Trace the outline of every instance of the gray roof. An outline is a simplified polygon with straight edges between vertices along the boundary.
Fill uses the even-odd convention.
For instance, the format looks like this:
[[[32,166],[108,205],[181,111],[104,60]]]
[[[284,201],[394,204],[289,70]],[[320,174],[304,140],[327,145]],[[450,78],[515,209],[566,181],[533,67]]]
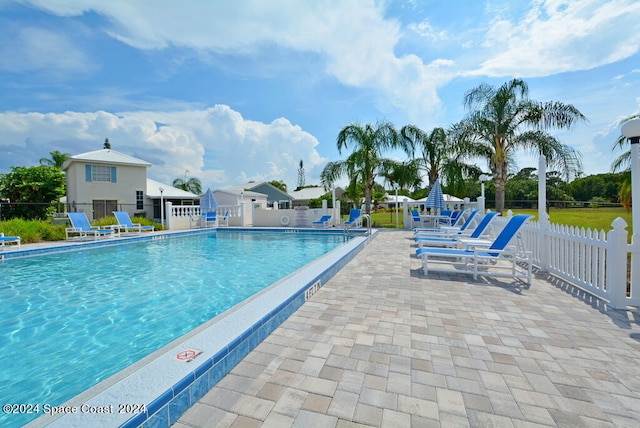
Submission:
[[[126,154],[109,149],[103,149],[70,156],[69,158],[63,165],[63,170],[67,169],[71,163],[75,162],[92,163],[102,163],[114,165],[129,165],[147,167],[153,166],[152,164],[142,160]]]
[[[308,187],[297,191],[289,192],[290,196],[294,198],[294,200],[303,201],[314,199],[318,199],[327,193],[331,193],[331,190],[328,191],[323,188],[325,187]],[[344,193],[344,189],[340,187],[336,187],[336,197],[342,197]]]
[[[267,195],[249,190],[244,190],[248,188],[246,183],[242,185],[238,185],[228,186],[215,191],[223,191],[227,193],[238,195],[242,193],[246,196],[259,196],[266,197]],[[255,184],[254,182],[250,184]]]
[[[147,178],[147,197],[156,198],[156,199],[161,197],[160,187],[163,187],[162,197],[166,199],[199,199],[200,196],[177,188],[167,184],[161,183],[151,179]]]

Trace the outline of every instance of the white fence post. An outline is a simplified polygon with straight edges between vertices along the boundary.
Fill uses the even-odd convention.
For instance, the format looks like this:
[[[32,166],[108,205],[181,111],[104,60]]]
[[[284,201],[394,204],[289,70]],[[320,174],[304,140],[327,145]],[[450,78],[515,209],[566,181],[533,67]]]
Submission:
[[[549,232],[550,228],[550,218],[547,212],[543,211],[540,216],[539,223],[538,221],[539,227],[538,241],[539,246],[540,268],[541,271],[548,271],[549,267],[549,256],[551,252]]]
[[[627,243],[628,233],[626,230],[627,224],[622,218],[618,217],[612,223],[613,229],[607,233],[607,237],[608,249],[606,259],[606,286],[609,297],[609,303],[612,308],[617,309],[624,309],[627,305]]]
[[[164,214],[166,218],[166,220],[164,223],[166,227],[167,230],[171,230],[173,225],[172,222],[173,217],[172,206],[172,202],[166,200],[165,205]]]

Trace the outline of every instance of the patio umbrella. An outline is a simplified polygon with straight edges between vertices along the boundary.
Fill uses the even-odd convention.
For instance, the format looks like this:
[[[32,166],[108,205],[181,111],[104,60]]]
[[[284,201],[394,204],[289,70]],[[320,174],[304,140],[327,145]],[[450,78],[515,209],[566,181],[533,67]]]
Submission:
[[[445,203],[441,186],[439,180],[436,180],[429,194],[425,203],[425,207],[428,208],[436,209],[438,213],[444,208]]]
[[[218,201],[213,193],[209,187],[206,192],[201,196],[200,201],[200,207],[201,211],[215,211],[218,206]]]

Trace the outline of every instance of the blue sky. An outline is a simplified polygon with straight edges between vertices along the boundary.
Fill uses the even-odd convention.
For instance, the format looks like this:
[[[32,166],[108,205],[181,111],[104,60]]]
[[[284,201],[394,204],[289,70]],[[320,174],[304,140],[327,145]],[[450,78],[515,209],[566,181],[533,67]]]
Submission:
[[[585,175],[608,172],[615,155],[611,146],[619,134],[619,121],[640,111],[640,3],[635,0],[489,0],[411,0],[397,1],[337,0],[311,1],[281,0],[212,1],[38,0],[0,0],[0,173],[10,172],[10,167],[36,165],[53,150],[74,154],[101,149],[106,137],[114,149],[153,163],[148,176],[168,184],[178,177],[198,177],[205,187],[216,188],[248,181],[283,180],[291,191],[297,186],[298,162],[304,162],[306,184],[319,184],[319,174],[327,162],[345,158],[336,149],[336,135],[345,125],[389,120],[398,128],[411,123],[428,131],[437,126],[446,127],[464,118],[463,94],[483,82],[498,86],[514,77],[526,79],[532,100],[574,104],[590,121],[571,131],[553,133],[582,154]],[[523,155],[517,158],[517,167],[538,166],[534,157]],[[402,153],[389,153],[401,160]]]

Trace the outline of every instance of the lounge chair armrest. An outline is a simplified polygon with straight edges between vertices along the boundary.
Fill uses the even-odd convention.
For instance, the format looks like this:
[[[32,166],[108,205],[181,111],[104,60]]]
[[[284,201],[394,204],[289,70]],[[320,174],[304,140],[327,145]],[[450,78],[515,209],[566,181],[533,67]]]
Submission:
[[[487,253],[500,255],[517,256],[523,256],[532,257],[533,252],[529,250],[522,250],[514,248],[506,248],[502,250],[495,249],[481,248],[474,248],[470,250],[472,250],[477,257],[486,257],[485,254]]]
[[[458,238],[458,242],[463,245],[466,250],[473,250],[478,249],[482,251],[486,251],[492,244],[492,241],[488,240],[480,239],[477,240],[473,238]]]

